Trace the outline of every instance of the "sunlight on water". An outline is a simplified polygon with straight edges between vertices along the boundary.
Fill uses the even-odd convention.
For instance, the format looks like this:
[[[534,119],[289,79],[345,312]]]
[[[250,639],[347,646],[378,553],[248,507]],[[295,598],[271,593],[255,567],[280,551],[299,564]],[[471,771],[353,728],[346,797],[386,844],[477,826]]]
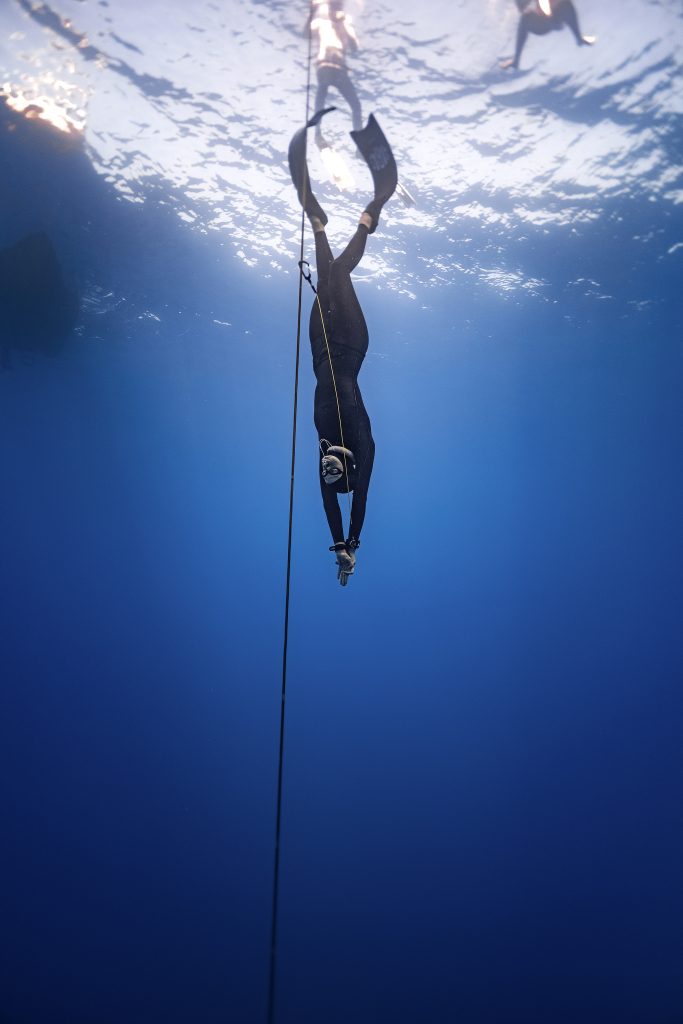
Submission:
[[[527,225],[575,230],[603,215],[604,201],[636,192],[677,205],[683,197],[673,123],[680,114],[681,16],[670,4],[625,0],[616,24],[610,11],[593,5],[581,11],[585,29],[600,36],[597,47],[577,49],[567,30],[528,41],[518,75],[500,71],[499,61],[513,46],[518,11],[508,0],[429,2],[417,8],[408,0],[390,4],[349,4],[360,48],[347,61],[366,114],[374,109],[395,149],[401,180],[417,200],[414,209],[393,200],[382,225],[387,260],[375,249],[363,273],[412,294],[402,235],[407,230],[431,233],[431,258],[422,266],[421,288],[445,285],[441,267],[453,263],[449,250],[439,252],[438,237],[463,216],[488,225],[504,255],[514,233]],[[285,166],[289,134],[304,119],[306,68],[305,8],[283,3],[231,5],[229,19],[217,4],[203,2],[185,14],[130,2],[116,8],[64,0],[32,9],[27,0],[14,0],[3,8],[3,92],[16,111],[40,106],[40,115],[66,131],[85,131],[88,150],[97,169],[130,201],[140,202],[158,182],[172,188],[178,216],[197,230],[229,233],[237,257],[270,273],[270,258],[288,259],[299,216]],[[333,95],[339,110],[327,118],[333,151],[311,154],[311,170],[321,202],[329,208],[333,233],[346,234],[368,198],[369,177],[356,160],[345,101]],[[486,281],[506,291],[515,284],[499,266],[480,265]]]

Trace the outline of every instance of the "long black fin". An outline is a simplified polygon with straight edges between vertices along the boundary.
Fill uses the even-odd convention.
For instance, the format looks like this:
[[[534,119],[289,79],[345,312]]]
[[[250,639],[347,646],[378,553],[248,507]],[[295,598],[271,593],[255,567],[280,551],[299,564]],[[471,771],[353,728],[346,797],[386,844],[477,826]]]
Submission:
[[[309,218],[315,217],[321,221],[323,225],[327,224],[328,218],[312,192],[308,171],[306,154],[307,150],[307,128],[317,126],[324,115],[337,108],[329,107],[316,112],[304,127],[295,132],[290,142],[288,152],[288,159],[291,177],[300,202]]]
[[[397,168],[391,147],[373,114],[370,114],[366,127],[361,130],[350,132],[372,175],[374,186],[374,197],[365,210],[371,216],[373,223],[369,233],[374,232],[383,206],[394,193],[398,180]]]

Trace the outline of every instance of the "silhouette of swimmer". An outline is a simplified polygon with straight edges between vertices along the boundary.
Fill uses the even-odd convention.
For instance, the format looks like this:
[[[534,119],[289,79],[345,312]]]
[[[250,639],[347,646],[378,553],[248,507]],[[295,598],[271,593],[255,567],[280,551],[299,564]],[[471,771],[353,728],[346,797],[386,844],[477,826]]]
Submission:
[[[317,51],[316,58],[317,90],[314,109],[318,111],[325,107],[328,90],[332,87],[336,89],[350,106],[354,131],[362,130],[361,104],[348,72],[345,58],[347,52],[358,52],[358,40],[350,17],[343,9],[343,0],[313,0],[311,12],[305,31],[310,28]],[[315,132],[315,141],[320,147],[325,145],[319,123]]]
[[[579,26],[577,13],[572,0],[516,0],[520,13],[514,57],[501,62],[501,68],[518,68],[521,55],[529,33],[537,35],[545,35],[552,31],[559,31],[565,26],[569,27],[578,45],[591,45],[596,41],[595,37],[582,35]]]
[[[0,250],[0,352],[2,368],[8,369],[10,349],[54,356],[61,352],[76,322],[78,311],[78,297],[65,286],[59,262],[53,246],[46,233],[35,233],[25,237],[13,245]]]
[[[345,586],[353,572],[366,510],[367,494],[374,461],[375,448],[370,422],[358,384],[358,375],[368,348],[369,340],[367,325],[350,276],[363,256],[368,236],[375,231],[383,206],[396,190],[397,172],[392,150],[372,114],[365,129],[351,134],[373,177],[374,196],[361,216],[357,229],[343,252],[335,258],[330,248],[325,229],[327,217],[311,190],[306,160],[306,128],[317,126],[325,111],[320,111],[291,139],[288,156],[292,180],[314,233],[318,282],[317,297],[311,310],[309,333],[316,384],[314,404],[314,420],[319,440],[319,472],[322,501],[332,538],[340,584]],[[345,539],[338,495],[353,491],[348,538]]]

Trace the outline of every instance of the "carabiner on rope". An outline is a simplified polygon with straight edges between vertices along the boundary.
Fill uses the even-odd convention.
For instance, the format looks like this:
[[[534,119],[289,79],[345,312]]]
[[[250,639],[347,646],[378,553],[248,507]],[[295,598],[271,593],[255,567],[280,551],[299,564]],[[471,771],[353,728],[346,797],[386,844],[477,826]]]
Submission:
[[[310,286],[315,295],[317,291],[312,281],[312,276],[310,267],[310,263],[306,260],[299,260],[298,265],[303,278]],[[307,272],[304,267],[308,268]]]

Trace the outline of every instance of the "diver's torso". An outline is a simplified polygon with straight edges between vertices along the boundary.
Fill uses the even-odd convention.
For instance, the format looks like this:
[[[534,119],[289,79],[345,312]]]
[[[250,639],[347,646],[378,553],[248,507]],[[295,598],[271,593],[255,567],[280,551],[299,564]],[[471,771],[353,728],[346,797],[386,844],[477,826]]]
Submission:
[[[372,441],[371,425],[357,381],[357,373],[349,373],[334,359],[335,377],[333,382],[329,367],[329,361],[326,357],[325,362],[321,362],[316,369],[317,382],[314,401],[314,421],[319,438],[325,438],[333,444],[340,444],[352,449],[357,459],[361,458],[365,450]],[[356,353],[352,353],[356,358],[358,369],[363,360]]]

